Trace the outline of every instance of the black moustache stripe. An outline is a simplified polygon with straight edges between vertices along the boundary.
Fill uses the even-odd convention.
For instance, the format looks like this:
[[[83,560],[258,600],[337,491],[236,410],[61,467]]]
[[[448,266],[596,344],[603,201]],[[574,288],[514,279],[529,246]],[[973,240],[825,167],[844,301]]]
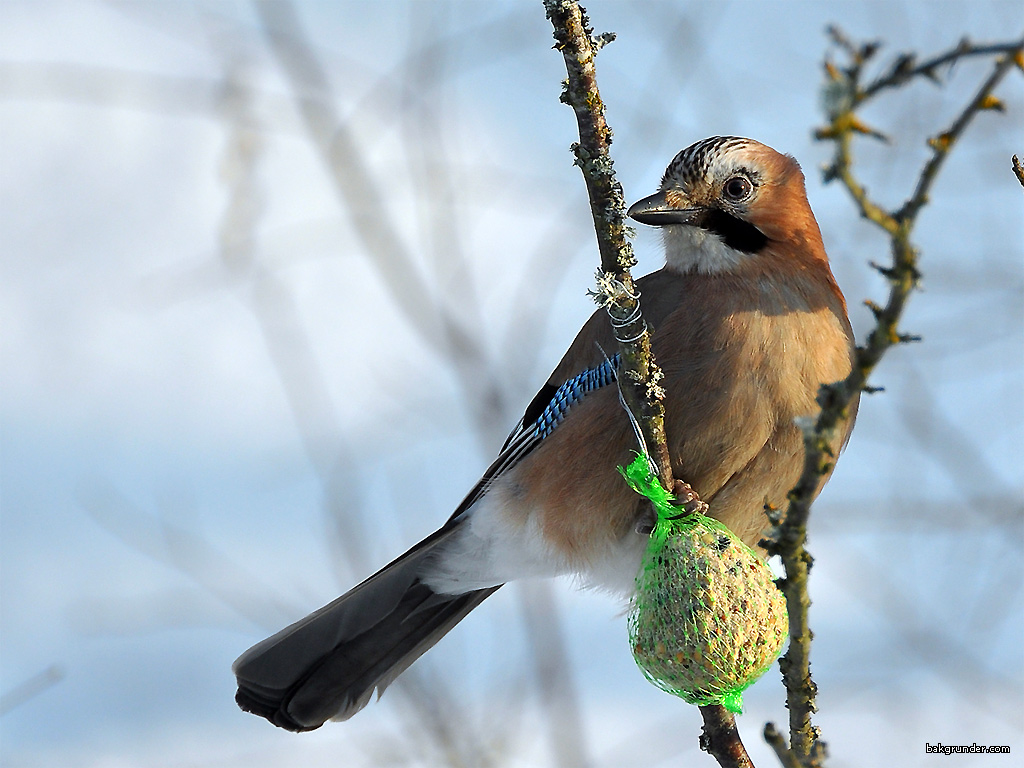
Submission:
[[[702,213],[696,221],[696,225],[720,236],[726,245],[738,251],[752,254],[758,252],[767,245],[767,237],[753,225],[719,209],[711,208]]]

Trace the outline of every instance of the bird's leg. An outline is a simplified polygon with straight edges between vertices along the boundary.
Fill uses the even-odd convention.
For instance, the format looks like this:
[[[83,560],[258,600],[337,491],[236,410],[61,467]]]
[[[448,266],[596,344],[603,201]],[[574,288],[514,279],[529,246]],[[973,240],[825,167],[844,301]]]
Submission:
[[[680,480],[675,480],[673,488],[673,499],[672,504],[680,508],[681,513],[670,518],[675,519],[699,513],[705,516],[709,510],[709,505],[702,501],[696,491],[687,483]],[[657,520],[657,514],[651,504],[645,503],[640,505],[635,522],[634,532],[644,536],[649,536],[654,529]]]
[[[639,507],[635,523],[635,532],[643,536],[649,536],[654,530],[657,520],[657,515],[653,507],[650,503],[642,503]]]

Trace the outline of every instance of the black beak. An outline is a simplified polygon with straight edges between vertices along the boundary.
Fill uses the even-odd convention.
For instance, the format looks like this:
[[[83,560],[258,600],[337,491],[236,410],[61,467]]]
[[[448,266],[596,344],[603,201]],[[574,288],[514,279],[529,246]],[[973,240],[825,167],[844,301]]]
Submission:
[[[705,209],[695,207],[681,208],[669,205],[664,192],[659,192],[634,203],[628,210],[627,215],[634,220],[640,223],[655,226],[662,226],[676,224],[694,225],[699,223],[701,215]]]

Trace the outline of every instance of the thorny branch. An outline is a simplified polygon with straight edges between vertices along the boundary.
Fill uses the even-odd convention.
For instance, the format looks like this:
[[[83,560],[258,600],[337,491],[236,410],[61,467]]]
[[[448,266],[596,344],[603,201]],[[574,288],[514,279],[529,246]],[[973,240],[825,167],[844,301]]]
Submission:
[[[812,560],[805,548],[807,518],[814,493],[835,462],[830,447],[837,428],[847,417],[851,401],[859,391],[872,391],[866,380],[889,347],[918,339],[897,330],[905,305],[919,281],[918,253],[910,240],[916,220],[948,155],[973,119],[982,111],[1003,109],[993,92],[1013,66],[1024,69],[1024,41],[976,47],[964,40],[951,51],[914,66],[914,56],[902,55],[890,72],[865,88],[860,85],[863,69],[880,47],[875,42],[854,46],[835,28],[829,33],[851,61],[844,69],[825,61],[830,99],[827,105],[829,124],[817,132],[817,138],[834,142],[836,155],[826,171],[826,180],[840,179],[862,214],[889,235],[892,258],[891,266],[874,266],[891,284],[886,306],[866,301],[877,321],[864,346],[857,347],[853,369],[846,380],[821,387],[817,400],[823,409],[815,423],[805,428],[805,463],[803,475],[790,494],[786,513],[768,512],[776,524],[766,549],[781,556],[787,575],[782,585],[790,617],[790,647],[780,663],[787,692],[787,706],[790,711],[789,745],[771,722],[766,726],[764,735],[784,766],[820,767],[827,753],[818,729],[810,724],[815,708],[816,687],[810,675],[807,576]],[[857,132],[882,139],[882,134],[864,126],[853,110],[885,89],[900,86],[918,75],[936,79],[934,70],[963,56],[997,55],[993,70],[973,97],[947,129],[928,141],[932,154],[918,176],[913,193],[898,210],[888,211],[870,198],[863,184],[856,178],[852,165],[852,139]]]
[[[626,239],[625,208],[621,185],[616,180],[609,151],[613,134],[604,117],[604,106],[599,93],[594,62],[596,51],[615,38],[612,34],[605,34],[595,37],[585,12],[575,0],[545,0],[546,13],[554,28],[555,46],[563,55],[568,75],[560,100],[573,108],[578,122],[580,141],[572,145],[572,150],[586,182],[601,258],[596,297],[608,310],[624,364],[620,384],[627,407],[638,421],[648,454],[656,464],[662,484],[669,489],[675,488],[664,425],[663,391],[659,384],[662,374],[655,361],[650,346],[650,334],[642,315],[630,268],[635,262],[630,245]],[[704,722],[700,746],[713,755],[723,768],[753,768],[736,728],[734,716],[722,706],[700,706]]]

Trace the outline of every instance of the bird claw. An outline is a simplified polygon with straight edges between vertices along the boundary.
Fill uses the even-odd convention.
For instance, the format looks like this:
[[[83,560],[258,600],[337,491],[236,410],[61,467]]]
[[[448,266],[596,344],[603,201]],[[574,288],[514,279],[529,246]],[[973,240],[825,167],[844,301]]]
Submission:
[[[675,480],[673,491],[674,499],[673,504],[680,507],[688,514],[706,514],[709,510],[709,505],[702,501],[699,496],[689,484],[680,480]]]
[[[672,516],[667,519],[678,519],[695,514],[707,515],[710,506],[702,501],[699,496],[688,483],[676,480],[673,489],[673,499],[671,503],[681,509],[681,514]],[[636,520],[634,529],[637,534],[648,537],[654,530],[657,520],[657,516],[652,506],[644,505]]]

